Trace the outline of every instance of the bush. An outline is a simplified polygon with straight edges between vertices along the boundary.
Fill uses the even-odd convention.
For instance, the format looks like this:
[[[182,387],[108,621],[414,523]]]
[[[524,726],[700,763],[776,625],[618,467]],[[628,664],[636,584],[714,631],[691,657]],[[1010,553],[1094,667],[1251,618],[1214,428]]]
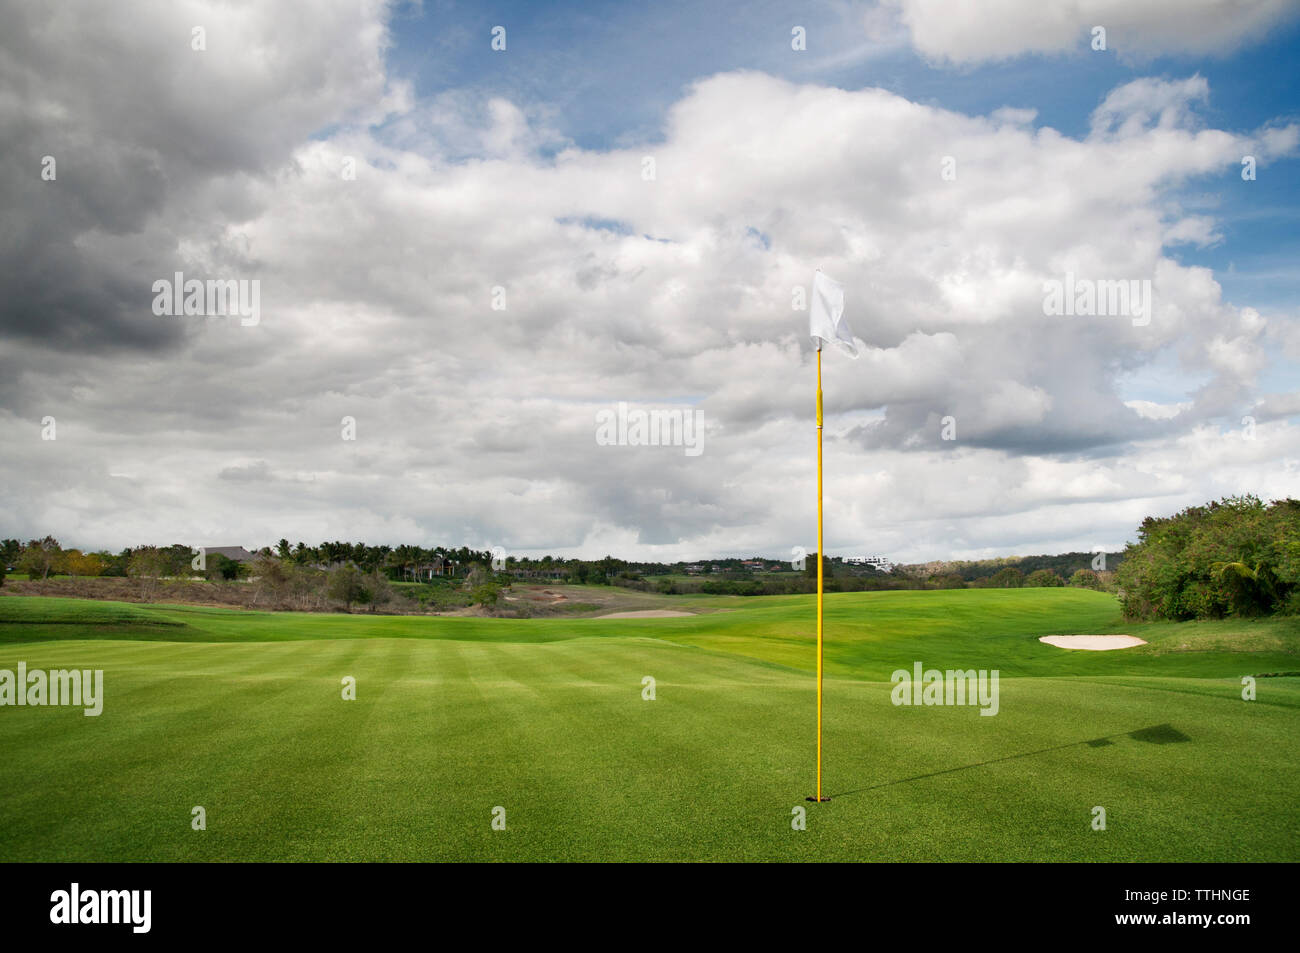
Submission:
[[[487,583],[473,588],[471,595],[471,601],[475,604],[488,608],[495,606],[500,598],[501,592],[500,587],[493,583]]]
[[[413,592],[409,589],[404,589],[403,594],[418,601],[420,608],[430,611],[440,611],[468,607],[471,603],[471,596],[470,592],[444,584],[424,583]]]
[[[218,553],[206,558],[206,566],[205,575],[207,579],[229,581],[237,579],[240,574],[240,564],[222,554]]]
[[[1103,587],[1101,579],[1096,572],[1090,569],[1079,569],[1072,574],[1069,581],[1069,585],[1073,587],[1079,587],[1097,590],[1101,590]]]
[[[1053,570],[1041,569],[1030,573],[1024,580],[1023,585],[1027,587],[1060,587],[1065,585],[1064,579]]]

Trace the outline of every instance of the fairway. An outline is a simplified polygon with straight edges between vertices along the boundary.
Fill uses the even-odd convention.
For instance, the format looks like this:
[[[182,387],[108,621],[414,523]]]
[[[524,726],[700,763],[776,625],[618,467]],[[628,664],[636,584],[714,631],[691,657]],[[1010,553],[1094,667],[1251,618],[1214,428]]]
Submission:
[[[1112,596],[1074,588],[833,594],[827,597],[825,784],[831,803],[808,805],[814,771],[815,705],[812,597],[681,597],[676,608],[717,610],[687,617],[607,619],[489,619],[269,613],[42,598],[0,597],[0,669],[103,669],[104,709],[97,718],[71,707],[0,708],[0,861],[461,860],[1294,861],[1300,858],[1300,678],[1260,677],[1255,701],[1242,699],[1242,676],[1300,672],[1300,626],[1293,620],[1137,625],[1123,623]],[[1001,675],[998,714],[985,718],[975,706],[894,706],[890,674],[920,662],[927,668],[996,669]],[[1131,633],[1149,644],[1108,652],[1068,651],[1038,642],[1043,634]],[[195,805],[206,810],[207,830],[190,829]],[[341,698],[343,677],[356,678],[356,701]],[[807,830],[792,830],[794,808],[807,808]],[[1106,811],[1106,830],[1091,827],[1097,806]],[[655,700],[642,699],[645,676],[654,678]],[[490,825],[496,807],[505,808],[505,830]]]

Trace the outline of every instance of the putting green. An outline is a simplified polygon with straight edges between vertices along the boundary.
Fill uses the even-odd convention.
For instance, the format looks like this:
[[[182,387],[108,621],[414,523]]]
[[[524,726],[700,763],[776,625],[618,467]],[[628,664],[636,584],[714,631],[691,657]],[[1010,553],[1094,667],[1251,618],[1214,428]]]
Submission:
[[[1241,676],[1300,670],[1300,633],[1292,621],[1142,627],[1121,623],[1112,598],[1076,589],[842,594],[828,598],[825,789],[834,800],[810,806],[815,713],[809,597],[750,600],[734,610],[679,619],[497,620],[271,614],[44,599],[0,598],[0,669],[104,669],[104,711],[96,718],[76,708],[0,707],[0,860],[1300,860],[1300,685],[1294,677],[1259,678],[1256,701],[1243,701]],[[1000,669],[999,714],[983,718],[976,707],[891,705],[890,673],[918,661],[928,668]],[[1037,641],[1039,634],[1126,631],[1150,643],[1120,652],[1065,652]],[[205,807],[207,831],[191,830],[192,807]],[[356,701],[341,700],[341,678],[356,678]],[[1106,810],[1106,831],[1091,829],[1097,806]],[[644,676],[655,679],[655,700],[642,699]],[[491,829],[496,807],[505,808],[505,830]],[[791,829],[796,812],[807,809],[807,830]]]

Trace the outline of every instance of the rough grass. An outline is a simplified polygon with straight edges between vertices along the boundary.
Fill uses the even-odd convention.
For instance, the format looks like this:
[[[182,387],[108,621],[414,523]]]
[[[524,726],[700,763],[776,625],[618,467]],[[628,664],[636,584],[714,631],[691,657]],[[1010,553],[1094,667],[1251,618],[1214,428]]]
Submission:
[[[604,585],[579,585],[518,582],[504,590],[502,599],[494,610],[486,611],[479,607],[467,609],[468,595],[448,582],[427,583],[400,581],[390,583],[396,595],[378,614],[429,615],[518,615],[521,609],[533,616],[594,616],[619,611],[686,608],[694,612],[718,611],[741,606],[746,599],[695,594],[669,596]],[[342,604],[317,594],[305,605],[286,593],[279,601],[254,580],[214,581],[199,580],[53,576],[46,580],[8,580],[0,590],[0,596],[113,601],[130,604],[182,605],[260,610],[298,610],[328,613],[345,611]],[[418,602],[419,594],[427,596],[424,607]],[[358,606],[353,611],[367,613],[367,608]]]

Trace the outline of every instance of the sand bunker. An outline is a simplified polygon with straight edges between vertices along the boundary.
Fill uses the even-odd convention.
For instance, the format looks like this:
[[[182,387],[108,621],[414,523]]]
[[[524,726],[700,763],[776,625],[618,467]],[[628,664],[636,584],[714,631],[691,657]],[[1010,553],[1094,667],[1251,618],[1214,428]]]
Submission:
[[[1129,635],[1057,635],[1040,637],[1038,641],[1063,648],[1101,651],[1127,648],[1139,645],[1147,644],[1146,641]]]
[[[695,615],[695,613],[673,610],[639,610],[637,611],[629,611],[609,613],[598,617],[604,619],[627,618],[659,618],[682,617]]]

